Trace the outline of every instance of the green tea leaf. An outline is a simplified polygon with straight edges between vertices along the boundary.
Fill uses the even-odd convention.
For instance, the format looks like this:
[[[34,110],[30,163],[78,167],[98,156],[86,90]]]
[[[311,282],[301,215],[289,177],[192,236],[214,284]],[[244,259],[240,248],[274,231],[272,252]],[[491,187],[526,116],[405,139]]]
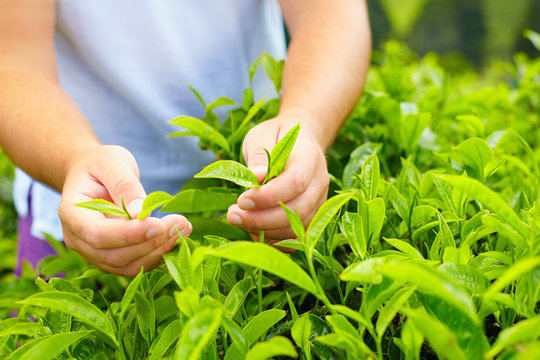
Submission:
[[[401,309],[403,305],[407,302],[409,298],[414,292],[417,289],[413,286],[414,287],[405,287],[397,291],[392,297],[385,305],[383,309],[381,310],[377,319],[376,326],[376,330],[379,338],[382,338],[386,329],[390,323]]]
[[[540,337],[540,315],[535,316],[535,317],[521,321],[508,328],[502,330],[496,340],[492,347],[486,355],[485,358],[490,359],[494,357],[502,351],[520,343],[536,340]]]
[[[489,301],[489,299],[497,293],[501,291],[513,281],[536,268],[540,267],[540,256],[533,257],[529,257],[521,259],[516,262],[505,271],[488,289],[484,294],[484,298]]]
[[[30,337],[36,335],[39,330],[43,328],[43,325],[33,322],[20,322],[10,326],[7,328],[0,331],[0,338],[7,336],[14,335],[21,335]]]
[[[311,333],[311,328],[312,326],[308,312],[299,317],[294,323],[291,329],[291,333],[292,337],[297,345],[302,351],[307,360],[311,360],[311,355],[310,344],[309,340]]]
[[[264,183],[266,183],[279,175],[283,172],[289,156],[293,148],[300,130],[300,124],[297,124],[296,126],[290,129],[287,133],[273,148],[270,156],[271,160],[271,165],[270,170],[267,174]]]
[[[525,29],[523,33],[526,38],[530,40],[533,45],[534,45],[536,49],[540,51],[540,35],[539,33],[529,29]]]
[[[150,215],[152,211],[153,211],[159,207],[164,205],[170,201],[174,197],[166,192],[161,191],[157,191],[149,194],[145,199],[143,203],[142,212],[138,215],[138,219],[143,219]]]
[[[290,224],[293,231],[297,237],[299,241],[303,244],[305,244],[305,229],[303,224],[300,218],[299,214],[293,212],[288,206],[281,202],[278,202],[285,211]]]
[[[220,160],[207,166],[200,172],[193,177],[198,178],[216,178],[226,180],[247,188],[260,187],[259,183],[255,175],[245,166],[237,162],[228,160]]]
[[[431,113],[423,113],[417,114],[411,113],[403,116],[400,127],[400,139],[401,143],[407,152],[411,153],[412,151],[417,145],[424,130],[427,126],[431,119]]]
[[[413,246],[407,242],[404,241],[399,239],[393,239],[385,238],[383,239],[395,248],[408,255],[413,259],[421,260],[425,260],[424,259],[421,253]]]
[[[220,247],[209,253],[212,255],[235,261],[239,263],[262,269],[268,272],[278,276],[317,296],[317,291],[313,282],[306,272],[287,255],[272,247],[267,244],[241,241],[237,241]]]
[[[225,300],[224,305],[225,310],[227,314],[233,317],[243,304],[246,298],[253,286],[252,282],[250,278],[245,278],[236,283],[230,291]]]
[[[282,336],[275,336],[266,341],[261,343],[257,343],[252,349],[250,349],[246,357],[246,360],[262,360],[271,359],[279,356],[296,357],[297,355],[296,351],[293,345],[290,340]]]
[[[276,92],[279,93],[281,86],[281,82],[283,70],[284,62],[283,60],[275,60],[271,55],[264,51],[252,64],[249,69],[249,78],[251,83],[254,78],[256,71],[261,64],[269,79],[273,82]]]
[[[153,302],[153,299],[147,299],[139,290],[135,294],[135,301],[137,317],[140,332],[142,336],[148,343],[152,343],[154,339],[155,335],[155,310]]]
[[[124,315],[128,308],[140,285],[141,281],[143,277],[143,268],[141,267],[139,274],[134,278],[128,286],[121,301],[120,306],[120,313],[118,319],[122,320]]]
[[[343,182],[343,188],[346,189],[353,187],[354,183],[354,173],[360,173],[360,169],[362,169],[364,162],[371,156],[379,149],[379,144],[367,143],[359,146],[350,154],[350,158],[343,171],[342,184]]]
[[[367,158],[362,165],[362,169],[361,176],[370,193],[366,194],[367,200],[373,200],[377,195],[378,186],[379,182],[380,174],[380,167],[378,157],[376,152],[375,152]]]
[[[264,334],[278,322],[286,316],[286,312],[282,310],[278,309],[271,309],[262,312],[258,314],[252,319],[249,322],[244,328],[244,332],[248,342],[249,346],[250,346],[254,343]]]
[[[294,323],[299,317],[299,316],[293,301],[292,300],[292,299],[288,292],[284,292],[286,293],[287,301],[291,313],[291,317]]]
[[[149,351],[149,360],[155,360],[162,359],[167,351],[174,343],[180,336],[182,329],[182,325],[181,321],[177,319],[171,322],[164,328],[162,332],[158,337],[152,344]]]
[[[128,218],[127,214],[125,213],[123,209],[119,207],[115,204],[109,201],[102,199],[94,199],[92,200],[75,204],[75,206],[97,211],[110,215],[123,217]]]
[[[246,115],[242,121],[238,126],[234,132],[229,136],[228,141],[231,143],[235,143],[241,141],[243,137],[247,131],[247,127],[249,123],[259,112],[262,108],[265,102],[266,97],[254,104],[250,107]]]
[[[221,96],[205,106],[205,111],[207,112],[211,111],[215,108],[225,106],[229,106],[236,105],[235,101],[229,98],[222,96]]]
[[[385,201],[381,198],[376,198],[369,201],[365,201],[361,199],[358,200],[358,213],[363,220],[364,234],[367,246],[371,245],[374,242],[380,241],[379,239],[383,224],[385,220]]]
[[[490,280],[479,271],[471,266],[463,264],[455,263],[444,263],[439,266],[438,270],[446,274],[451,278],[460,284],[469,291],[473,294],[479,294],[483,293],[487,289],[490,284]]]
[[[470,138],[461,143],[453,149],[453,158],[457,161],[473,169],[474,173],[478,180],[483,181],[484,177],[484,170],[486,166],[493,158],[493,154],[492,150],[485,140],[478,138]]]
[[[209,142],[217,145],[227,152],[230,152],[229,144],[226,138],[214,128],[203,121],[199,119],[187,116],[179,116],[168,122],[174,125],[188,129],[190,131],[187,133],[183,132],[170,134],[169,137],[180,136],[197,136],[202,139]]]
[[[498,214],[507,221],[508,225],[515,229],[518,233],[525,237],[527,236],[529,231],[528,226],[524,223],[507,203],[495,192],[476,180],[462,176],[448,175],[443,175],[439,177],[444,181],[461,190],[468,194],[472,198],[476,199],[490,210]]]
[[[517,249],[527,249],[527,244],[525,240],[521,234],[520,234],[509,224],[500,219],[498,215],[492,214],[487,214],[482,216],[481,217],[481,221],[488,229],[492,229],[492,232],[496,232],[500,235],[503,235],[509,239],[515,245]]]
[[[394,184],[389,185],[388,199],[398,214],[405,223],[409,223],[410,216],[409,207],[408,203],[404,196],[398,191]]]
[[[339,210],[346,203],[355,195],[350,192],[337,195],[326,201],[319,209],[311,221],[306,232],[306,244],[309,249],[313,249],[318,241],[327,225],[332,221]]]
[[[412,309],[411,308],[402,310],[409,320],[406,321],[412,321],[414,325],[428,340],[431,346],[435,351],[439,358],[456,359],[461,359],[466,360],[467,358],[462,349],[458,345],[456,337],[449,328],[442,323],[433,316],[428,314],[424,308]]]
[[[200,359],[203,352],[214,338],[221,323],[222,315],[222,308],[213,309],[207,308],[193,315],[187,322],[182,330],[181,336],[177,346],[175,358],[181,360],[195,360]]]
[[[92,333],[92,331],[78,331],[76,332],[68,332],[51,335],[52,336],[38,338],[24,345],[11,354],[7,359],[14,360],[31,360],[35,359],[46,360],[53,360],[65,350],[73,344]]]
[[[186,85],[189,89],[197,98],[200,103],[204,106],[205,106],[205,102],[202,97],[200,93],[194,88],[191,85],[187,84]]]
[[[344,270],[340,277],[343,281],[352,281],[378,283],[382,282],[383,276],[403,283],[408,283],[416,286],[418,290],[437,297],[446,301],[452,304],[475,323],[479,323],[474,306],[468,294],[455,284],[443,274],[436,271],[426,266],[408,261],[390,261],[386,262],[380,258],[374,258],[366,261],[351,265]]]
[[[111,322],[105,314],[94,305],[83,298],[70,292],[51,291],[49,292],[37,293],[25,299],[17,302],[21,304],[46,308],[69,314],[78,320],[106,336],[116,346],[118,346],[114,328]]]
[[[248,351],[249,347],[246,337],[243,330],[237,322],[227,316],[223,316],[222,320],[223,322],[223,326],[228,335],[230,336],[232,343],[225,355],[224,360],[244,359]]]
[[[364,233],[364,227],[363,223],[362,218],[359,214],[346,212],[342,217],[342,230],[344,233],[352,250],[358,258],[363,259],[365,258],[367,250],[367,245]]]

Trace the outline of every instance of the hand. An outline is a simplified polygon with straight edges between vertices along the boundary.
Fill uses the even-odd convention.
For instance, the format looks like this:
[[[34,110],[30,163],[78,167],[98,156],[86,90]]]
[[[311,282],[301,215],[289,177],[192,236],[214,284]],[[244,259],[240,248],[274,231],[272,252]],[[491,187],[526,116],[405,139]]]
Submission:
[[[122,197],[131,216],[136,216],[141,210],[146,194],[139,180],[139,169],[132,154],[123,147],[102,145],[81,154],[70,168],[64,183],[59,211],[66,246],[78,252],[82,258],[105,271],[120,275],[135,276],[143,265],[145,271],[151,270],[162,263],[162,255],[173,248],[177,239],[175,228],[184,236],[189,236],[193,228],[186,218],[180,215],[168,215],[160,219],[151,217],[140,220],[130,220],[106,215],[99,212],[78,207],[73,204],[94,199],[105,199],[120,205]]]
[[[229,223],[242,227],[251,234],[252,238],[258,242],[259,230],[265,230],[265,239],[275,240],[297,238],[291,228],[285,212],[278,202],[281,201],[294,211],[298,210],[304,226],[308,225],[318,209],[327,198],[329,179],[325,158],[323,150],[307,126],[302,126],[295,145],[287,162],[284,172],[261,187],[248,190],[240,196],[237,203],[229,208],[227,216]],[[247,165],[256,175],[260,183],[263,182],[267,169],[267,157],[264,148],[270,152],[277,142],[286,135],[287,131],[298,123],[298,119],[287,117],[278,117],[255,126],[246,136],[243,145],[243,152]]]

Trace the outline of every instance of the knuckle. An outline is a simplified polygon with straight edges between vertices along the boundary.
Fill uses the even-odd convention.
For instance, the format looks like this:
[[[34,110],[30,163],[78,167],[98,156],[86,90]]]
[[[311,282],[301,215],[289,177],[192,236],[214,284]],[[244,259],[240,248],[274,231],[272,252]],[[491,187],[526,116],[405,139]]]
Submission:
[[[262,217],[256,216],[254,217],[246,217],[244,221],[249,228],[258,230],[260,229],[264,229],[264,220]]]
[[[107,265],[118,268],[123,267],[127,265],[126,261],[117,253],[113,251],[107,251],[104,256],[104,260]]]
[[[292,185],[295,192],[299,194],[299,193],[303,193],[307,188],[308,184],[308,179],[306,174],[302,172],[298,171],[294,171],[292,175]]]
[[[101,249],[105,248],[105,244],[100,236],[92,232],[88,231],[82,231],[82,236],[86,243],[91,247],[95,249]]]

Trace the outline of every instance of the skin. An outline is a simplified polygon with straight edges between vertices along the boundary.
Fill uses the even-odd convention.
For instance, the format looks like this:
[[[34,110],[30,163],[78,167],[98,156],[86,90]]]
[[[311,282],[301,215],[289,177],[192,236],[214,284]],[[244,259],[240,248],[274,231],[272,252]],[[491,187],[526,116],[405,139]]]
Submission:
[[[344,121],[355,105],[361,92],[368,66],[371,46],[367,10],[364,2],[355,0],[325,1],[310,1],[307,7],[305,1],[282,0],[280,4],[291,38],[284,70],[282,84],[283,89],[279,116],[253,128],[245,137],[243,151],[248,167],[257,175],[261,184],[266,172],[267,158],[264,148],[270,151],[289,129],[300,122],[301,130],[283,173],[260,188],[248,190],[240,196],[237,204],[230,207],[227,218],[231,224],[241,226],[256,240],[260,230],[265,230],[265,239],[286,239],[295,237],[284,211],[277,202],[282,201],[292,209],[297,210],[306,227],[326,198],[329,180],[324,153],[332,143]]]
[[[182,215],[169,215],[159,219],[128,220],[110,217],[97,212],[76,207],[72,204],[101,197],[119,204],[123,198],[131,214],[139,213],[146,194],[139,180],[139,172],[136,161],[128,151],[121,147],[101,144],[78,107],[59,85],[54,50],[55,3],[51,0],[0,0],[0,135],[0,145],[17,166],[37,180],[63,193],[58,215],[62,222],[65,244],[78,252],[87,261],[108,272],[130,276],[136,275],[141,267],[148,271],[162,263],[162,255],[172,249],[177,239],[176,229],[184,236],[191,234],[192,226]],[[246,136],[243,149],[246,162],[262,182],[266,168],[266,156],[263,148],[270,150],[289,129],[300,122],[302,128],[284,173],[258,189],[249,190],[240,196],[238,203],[229,209],[228,220],[254,234],[265,229],[267,239],[289,238],[293,235],[284,212],[277,203],[282,200],[291,208],[300,210],[301,217],[306,225],[326,198],[328,176],[324,155],[360,94],[369,59],[370,39],[365,3],[358,0],[312,0],[309,7],[303,0],[283,0],[281,7],[292,39],[284,71],[281,111],[277,117],[255,127]]]

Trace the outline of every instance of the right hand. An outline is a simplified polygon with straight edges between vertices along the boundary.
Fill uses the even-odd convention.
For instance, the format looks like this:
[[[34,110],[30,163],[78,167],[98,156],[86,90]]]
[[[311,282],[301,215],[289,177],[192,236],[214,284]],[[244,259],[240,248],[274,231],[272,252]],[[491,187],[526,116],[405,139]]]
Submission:
[[[128,220],[124,218],[113,217],[99,212],[78,207],[73,204],[96,199],[106,199],[120,206],[123,198],[129,212],[134,218],[140,211],[146,194],[139,180],[139,171],[135,159],[129,151],[119,146],[101,145],[81,153],[69,170],[64,183],[59,211],[66,246],[78,252],[83,259],[110,273],[127,276],[135,276],[143,266],[146,272],[163,263],[162,255],[172,250],[177,239],[175,228],[184,236],[189,236],[193,228],[185,217],[177,214],[168,215],[161,218],[150,217],[143,219]]]

